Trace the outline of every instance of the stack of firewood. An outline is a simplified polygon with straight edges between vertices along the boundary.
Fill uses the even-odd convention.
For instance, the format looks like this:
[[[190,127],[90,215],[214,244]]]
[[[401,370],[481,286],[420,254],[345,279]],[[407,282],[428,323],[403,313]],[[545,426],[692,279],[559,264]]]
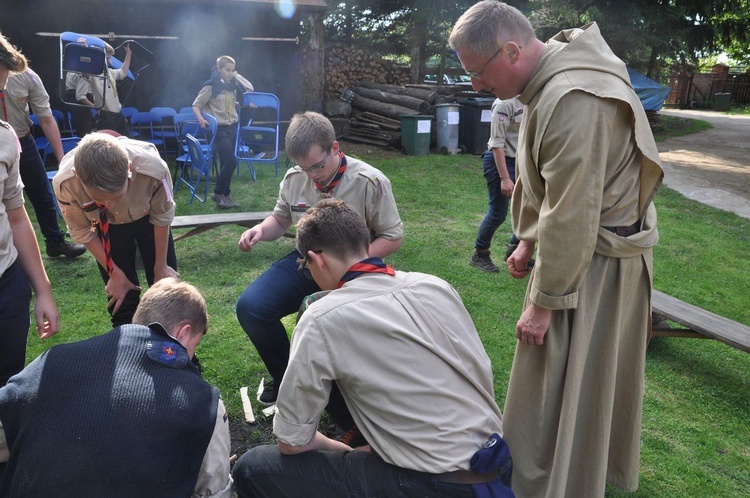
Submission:
[[[348,89],[344,93],[347,99],[351,101],[352,111],[349,132],[344,137],[351,141],[383,146],[387,145],[398,146],[400,142],[401,115],[434,115],[433,105],[444,102],[446,98],[431,90],[412,88],[396,85],[382,84],[367,80],[362,80],[359,85]]]
[[[381,83],[389,83],[399,85],[408,83],[409,77],[409,72],[408,68],[401,67],[361,48],[351,48],[341,44],[334,44],[326,47],[325,73],[326,79],[325,83],[328,98],[337,99],[345,89],[355,86],[362,80],[369,80]]]

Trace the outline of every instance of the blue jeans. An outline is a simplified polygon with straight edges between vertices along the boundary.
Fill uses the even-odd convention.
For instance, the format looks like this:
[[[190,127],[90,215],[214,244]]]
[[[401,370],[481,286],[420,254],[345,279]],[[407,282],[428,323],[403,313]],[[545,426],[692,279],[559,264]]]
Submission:
[[[240,324],[254,345],[278,388],[288,364],[290,344],[286,330],[280,319],[298,311],[304,297],[320,290],[308,270],[299,271],[296,259],[302,256],[295,250],[272,264],[270,268],[253,281],[239,297],[236,307],[236,313]]]
[[[217,128],[216,137],[214,142],[214,146],[219,158],[221,166],[214,190],[214,194],[225,195],[230,195],[230,184],[237,165],[237,161],[235,156],[236,124],[231,125],[219,125]]]
[[[22,151],[20,157],[20,176],[23,183],[25,193],[33,207],[42,233],[46,242],[60,242],[64,237],[58,222],[58,218],[53,195],[53,191],[47,176],[46,170],[33,137],[21,139]]]
[[[343,497],[441,497],[474,498],[474,492],[470,484],[456,484],[439,482],[434,475],[400,468],[386,463],[377,454],[360,451],[344,452],[327,452],[313,451],[291,456],[281,455],[277,446],[255,446],[238,459],[232,473],[239,498],[254,497],[280,498],[285,497],[324,498]]]
[[[0,277],[0,330],[0,387],[4,386],[9,378],[21,371],[25,366],[27,341],[30,325],[30,316],[29,309],[31,298],[31,288],[21,268],[20,264],[17,259]]]
[[[475,245],[475,249],[483,249],[487,250],[491,247],[492,239],[499,226],[506,220],[508,210],[509,198],[503,195],[501,189],[501,180],[497,170],[492,150],[488,150],[483,153],[482,160],[482,165],[487,185],[489,202],[488,206],[488,210],[480,226]],[[506,157],[506,166],[511,179],[515,182],[515,158]],[[517,243],[518,239],[514,235],[512,240]]]

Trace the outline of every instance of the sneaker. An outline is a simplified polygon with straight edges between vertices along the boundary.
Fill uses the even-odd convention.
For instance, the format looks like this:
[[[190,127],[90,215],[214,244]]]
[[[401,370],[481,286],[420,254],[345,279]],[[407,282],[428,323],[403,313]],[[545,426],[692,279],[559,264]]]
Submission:
[[[85,246],[68,242],[64,238],[58,241],[46,241],[46,254],[50,257],[57,257],[63,255],[69,258],[74,258],[79,256],[86,252]]]
[[[489,250],[486,254],[482,254],[475,252],[472,256],[470,260],[470,264],[484,271],[489,272],[498,272],[499,268],[491,261]]]
[[[226,195],[225,198],[225,200],[230,207],[231,208],[238,208],[241,206],[239,205],[241,204],[237,203],[231,199],[230,195]]]
[[[511,256],[518,246],[518,244],[516,243],[508,243],[506,249],[506,251],[504,257],[504,261],[508,261],[506,260]]]
[[[269,381],[264,384],[263,390],[257,399],[261,404],[265,406],[269,406],[275,404],[277,399],[277,393],[274,381]]]

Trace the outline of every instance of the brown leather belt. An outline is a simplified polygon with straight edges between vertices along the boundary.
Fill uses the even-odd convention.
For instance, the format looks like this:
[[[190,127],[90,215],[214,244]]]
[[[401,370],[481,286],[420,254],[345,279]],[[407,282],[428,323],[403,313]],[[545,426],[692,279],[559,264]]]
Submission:
[[[32,133],[30,130],[29,132],[23,136],[19,138],[21,139],[19,140],[23,140],[27,139],[31,137]]]
[[[436,474],[436,478],[439,482],[457,484],[477,484],[486,483],[498,478],[499,476],[497,471],[482,474],[467,470],[459,470],[440,474]]]
[[[640,219],[633,224],[629,226],[605,227],[601,227],[622,237],[627,237],[636,233],[640,232]]]

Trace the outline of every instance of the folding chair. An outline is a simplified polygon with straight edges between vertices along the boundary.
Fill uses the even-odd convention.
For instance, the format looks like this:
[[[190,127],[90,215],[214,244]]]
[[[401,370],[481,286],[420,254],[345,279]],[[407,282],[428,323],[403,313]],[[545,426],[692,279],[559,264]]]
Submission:
[[[138,137],[139,140],[149,142],[155,145],[157,149],[161,148],[164,153],[166,159],[166,149],[164,139],[159,137],[156,132],[161,132],[163,137],[163,131],[162,120],[156,113],[150,112],[136,112],[130,117],[131,130],[131,134]]]
[[[202,114],[208,123],[208,127],[204,129],[200,127],[193,113],[181,113],[176,115],[176,122],[180,122],[180,127],[178,133],[178,138],[181,145],[182,151],[176,159],[177,167],[181,170],[185,169],[186,165],[190,160],[186,136],[191,134],[199,143],[204,154],[208,159],[209,163],[218,175],[218,171],[214,163],[214,142],[218,126],[218,122],[214,116],[206,113]],[[175,177],[173,183],[175,187],[174,191],[176,192],[178,184]],[[187,175],[191,174],[188,168]]]
[[[177,182],[175,185],[175,193],[182,182],[184,183],[191,192],[189,203],[190,206],[196,197],[201,203],[206,201],[208,194],[209,179],[211,166],[210,157],[205,154],[199,141],[192,134],[187,134],[185,138],[188,146],[189,161],[184,162]],[[202,197],[199,193],[201,180],[204,182]]]
[[[121,111],[124,117],[129,120],[133,114],[139,112],[137,108],[133,107],[123,107],[122,106]]]
[[[152,112],[156,114],[161,118],[162,124],[162,131],[156,130],[155,131],[156,136],[164,140],[165,144],[165,155],[168,151],[175,153],[175,156],[179,155],[179,144],[177,144],[177,132],[175,131],[174,118],[177,113],[175,109],[170,107],[152,107],[149,112]],[[168,141],[170,145],[175,143],[174,147],[168,147]]]
[[[266,162],[275,164],[275,177],[278,177],[279,137],[280,104],[277,96],[269,93],[255,92],[248,92],[243,95],[243,108],[257,118],[250,118],[245,126],[240,126],[241,120],[238,124],[237,136],[235,148],[235,155],[238,161],[237,170],[238,176],[241,163],[246,163],[253,179],[256,180],[256,174],[253,163]]]
[[[81,139],[76,136],[72,137],[67,137],[61,138],[61,142],[63,147],[63,153],[66,154],[77,146]],[[46,172],[49,183],[52,183],[53,179],[58,172],[58,170],[49,170]],[[54,193],[54,187],[52,190],[53,199],[58,216],[62,218],[62,214],[58,203]]]
[[[40,132],[37,130],[41,130],[40,123],[38,117],[34,114],[30,114],[30,119],[32,122],[32,134],[34,135],[37,148],[42,158],[43,163],[46,163],[46,150],[49,145],[49,141],[46,137],[42,135],[40,137]]]
[[[178,110],[178,114],[185,113],[192,113],[193,111],[192,105],[188,107],[182,107]]]

